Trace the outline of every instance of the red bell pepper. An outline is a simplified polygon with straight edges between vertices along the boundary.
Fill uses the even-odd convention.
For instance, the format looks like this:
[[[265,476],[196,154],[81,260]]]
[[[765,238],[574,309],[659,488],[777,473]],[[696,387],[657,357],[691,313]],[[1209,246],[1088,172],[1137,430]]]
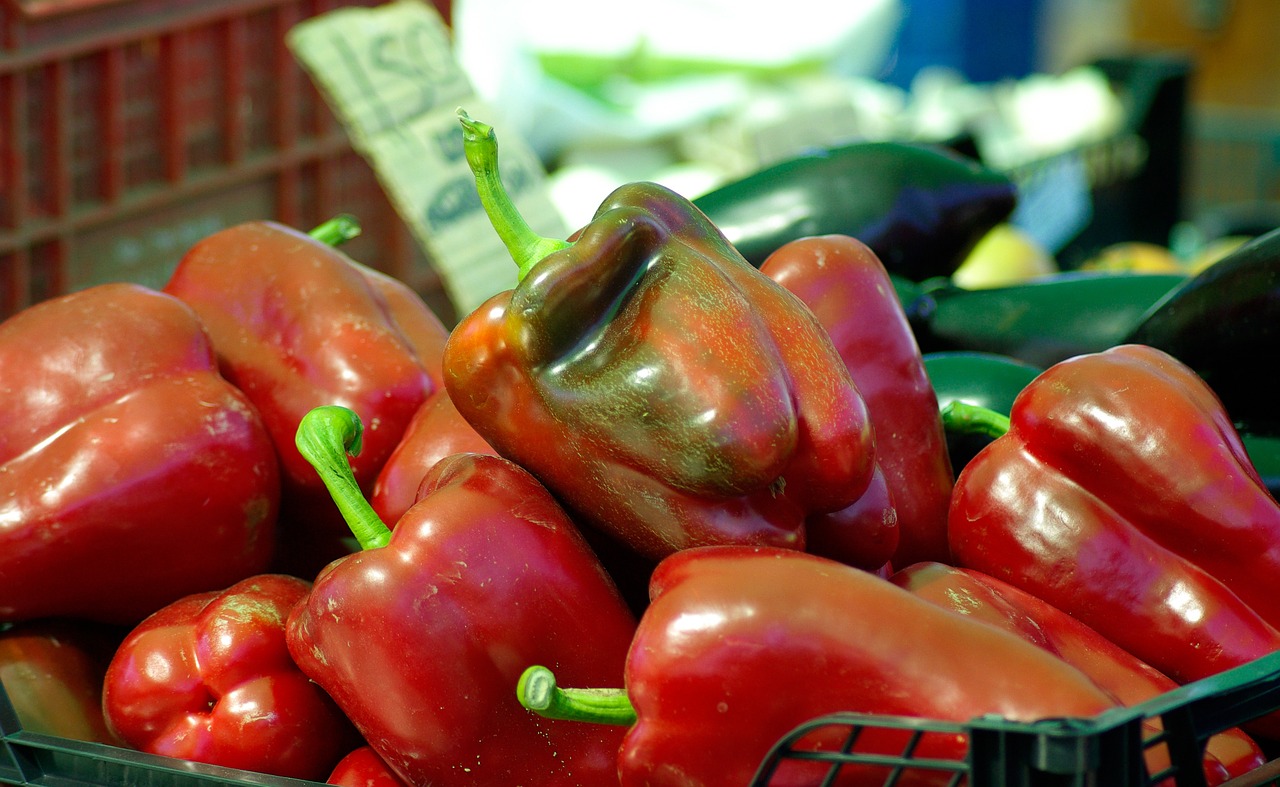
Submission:
[[[752,543],[804,548],[806,516],[847,508],[866,491],[875,467],[872,433],[865,405],[822,326],[796,297],[749,265],[690,202],[656,184],[630,183],[611,194],[573,243],[537,237],[512,205],[497,172],[497,143],[492,128],[462,115],[465,151],[493,225],[520,268],[518,286],[494,296],[455,326],[445,350],[445,384],[458,410],[499,454],[530,470],[584,524],[607,532],[636,552],[653,559],[699,544]]]
[[[410,421],[403,436],[377,475],[369,497],[370,505],[384,522],[397,522],[416,500],[419,486],[432,466],[445,457],[457,453],[480,453],[497,455],[492,448],[459,413],[445,390],[443,386],[431,395]]]
[[[1280,647],[1280,604],[1271,582],[1280,570],[1280,508],[1260,481],[1228,416],[1210,388],[1179,360],[1148,346],[1126,345],[1060,362],[1039,375],[1016,398],[1008,419],[981,409],[970,417],[962,405],[946,417],[962,429],[966,418],[999,436],[970,461],[958,478],[949,518],[950,547],[958,563],[1008,582],[1069,613],[1181,684],[1251,661]]]
[[[263,417],[278,451],[283,472],[280,551],[273,569],[310,578],[331,559],[351,552],[350,534],[309,464],[298,453],[293,441],[298,422],[313,407],[334,403],[353,408],[368,425],[364,452],[352,465],[357,479],[367,491],[420,406],[440,385],[440,363],[447,331],[421,298],[400,282],[356,262],[327,242],[343,231],[342,222],[317,229],[314,237],[273,222],[249,222],[206,236],[184,255],[164,289],[193,307],[208,328],[224,375],[244,391]]]
[[[262,570],[271,560],[280,493],[277,460],[267,432],[247,398],[219,374],[210,342],[194,312],[179,300],[147,288],[123,283],[102,285],[36,304],[0,324],[0,379],[4,380],[6,410],[0,429],[0,622],[65,615],[131,625],[179,596],[224,586]]]
[[[457,453],[437,463],[423,481],[419,500],[390,531],[369,507],[352,478],[345,451],[359,451],[361,423],[350,409],[324,406],[306,415],[298,431],[299,446],[326,482],[364,549],[332,563],[317,578],[313,590],[289,618],[289,647],[300,667],[335,698],[371,745],[399,777],[412,784],[527,785],[616,784],[616,752],[624,733],[614,728],[543,722],[520,708],[513,691],[522,670],[531,662],[545,660],[590,685],[619,682],[636,621],[576,528],[549,493],[528,472],[497,456]]]
[[[109,726],[127,745],[150,753],[276,775],[312,780],[325,778],[342,755],[360,742],[353,728],[331,699],[294,664],[285,641],[285,623],[292,608],[305,596],[311,584],[287,575],[263,574],[243,580],[222,591],[191,595],[162,608],[134,628],[118,647],[104,678],[103,706]]]
[[[560,689],[554,669],[530,668],[518,688],[525,706],[554,717],[631,725],[618,759],[622,785],[677,786],[748,784],[773,744],[800,724],[829,713],[846,711],[964,721],[991,712],[1021,722],[1061,716],[1091,716],[1118,704],[1080,671],[1016,635],[948,612],[872,574],[819,556],[780,548],[724,546],[686,549],[660,562],[651,581],[652,602],[642,617],[627,659],[625,693]],[[963,734],[925,733],[914,753],[916,758],[963,760],[967,744]],[[797,761],[782,764],[771,785],[820,784],[829,764]],[[902,755],[906,735],[867,728],[859,739],[858,752]],[[840,784],[881,784],[890,774],[884,767],[869,764],[842,768]],[[805,738],[815,750],[841,750],[848,732],[836,730]],[[936,783],[947,775],[908,768],[894,784]]]
[[[1032,595],[981,572],[923,561],[896,572],[889,580],[919,597],[973,620],[982,621],[1022,637],[1080,669],[1119,702],[1127,706],[1147,701],[1176,688],[1178,684],[1070,615]],[[1211,786],[1261,767],[1267,759],[1255,741],[1237,728],[1209,737],[1204,758],[1205,779]],[[1153,720],[1151,729],[1158,731],[1158,724]]]
[[[946,531],[947,513],[954,479],[937,400],[910,324],[883,263],[867,245],[847,235],[831,235],[791,241],[765,259],[760,270],[803,300],[829,333],[869,409],[876,438],[876,461],[884,472],[893,507],[889,514],[894,517],[896,547],[890,556],[900,567],[924,560],[949,561]]]
[[[367,744],[355,749],[340,760],[328,777],[325,783],[344,787],[411,787],[394,773],[381,757]]]
[[[0,682],[23,730],[77,740],[114,744],[121,743],[107,727],[102,708],[102,681],[110,659],[123,634],[112,627],[77,621],[44,619],[16,624],[0,631]]]

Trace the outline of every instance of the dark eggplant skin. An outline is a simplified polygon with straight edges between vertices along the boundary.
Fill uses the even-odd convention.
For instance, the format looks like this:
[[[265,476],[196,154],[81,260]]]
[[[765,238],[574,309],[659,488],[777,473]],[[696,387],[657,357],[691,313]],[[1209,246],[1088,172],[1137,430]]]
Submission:
[[[1150,345],[1164,350],[1194,369],[1215,391],[1239,428],[1261,435],[1280,435],[1280,362],[1280,251],[1280,228],[1254,238],[1167,294],[1140,319],[1125,341]]]
[[[948,282],[924,287],[904,307],[922,352],[965,350],[1002,354],[1043,368],[1077,354],[1101,351],[1122,342],[1146,312],[1170,291],[1187,280],[1184,274],[1121,272],[1068,271],[998,288],[964,289]]]
[[[941,145],[886,141],[865,141],[829,148],[813,149],[715,189],[693,200],[747,260],[758,267],[768,255],[789,241],[808,236],[838,234],[851,235],[869,246],[880,258],[889,272],[914,281],[951,274],[983,235],[1011,215],[1017,200],[1017,187],[1008,176]]]

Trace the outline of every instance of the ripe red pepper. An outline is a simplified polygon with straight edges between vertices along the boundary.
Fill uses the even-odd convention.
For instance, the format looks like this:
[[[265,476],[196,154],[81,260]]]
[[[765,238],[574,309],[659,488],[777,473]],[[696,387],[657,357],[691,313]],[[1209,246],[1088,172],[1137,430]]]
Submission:
[[[641,620],[627,660],[625,694],[558,688],[554,671],[537,666],[527,671],[518,689],[527,707],[550,716],[631,725],[618,759],[622,785],[677,786],[748,784],[773,744],[800,724],[828,713],[848,711],[966,721],[988,712],[1023,721],[1062,716],[1091,716],[1117,704],[1082,672],[1018,636],[946,611],[868,572],[811,554],[778,548],[722,546],[684,550],[661,562],[652,577],[652,601]],[[967,744],[962,734],[926,733],[915,750],[916,758],[963,760]],[[784,763],[770,784],[807,785],[822,783],[828,764],[797,761]],[[866,729],[858,742],[858,752],[902,755],[907,740],[897,732]],[[840,784],[881,784],[890,774],[882,766],[842,767]],[[806,738],[815,750],[840,750],[848,732],[837,731]],[[894,784],[936,783],[940,773],[916,770]]]
[[[399,777],[412,784],[527,785],[616,784],[616,752],[623,733],[615,728],[543,722],[521,709],[513,691],[523,668],[543,658],[585,683],[609,685],[619,682],[636,621],[583,538],[549,493],[528,472],[497,456],[458,453],[437,463],[423,481],[419,500],[390,531],[365,502],[352,478],[345,451],[359,451],[361,424],[350,409],[324,406],[306,415],[298,431],[299,448],[315,464],[365,549],[328,565],[288,622],[289,647],[299,666],[336,699],[370,744]]]
[[[355,749],[340,760],[328,777],[325,783],[344,787],[411,787],[394,773],[381,757],[367,744]]]
[[[827,330],[868,407],[876,438],[876,461],[884,473],[891,500],[892,531],[896,533],[889,557],[895,565],[903,566],[924,560],[949,561],[946,531],[947,513],[954,479],[937,400],[910,324],[883,263],[865,243],[846,235],[829,235],[792,241],[771,254],[759,269],[804,301]]]
[[[1128,706],[1146,701],[1176,688],[1178,684],[1080,621],[1039,598],[988,575],[969,569],[957,568],[934,562],[920,562],[895,573],[889,580],[921,598],[973,620],[979,620],[1016,634],[1080,669],[1122,704]],[[1238,728],[1208,738],[1204,760],[1205,781],[1213,785],[1261,767],[1267,760],[1258,744]],[[1153,719],[1152,730],[1160,729]]]
[[[262,570],[271,560],[280,492],[277,460],[267,432],[247,398],[219,374],[209,339],[193,311],[179,300],[147,288],[123,283],[102,285],[36,304],[0,324],[0,377],[4,382],[6,408],[0,431],[0,622],[65,615],[129,625],[185,594],[219,588]]]
[[[971,420],[1000,435],[969,462],[958,478],[949,518],[951,548],[958,563],[1008,582],[1071,614],[1181,684],[1249,662],[1280,647],[1280,599],[1271,585],[1280,568],[1280,508],[1257,476],[1230,419],[1211,389],[1184,364],[1160,350],[1140,345],[1125,345],[1059,362],[1038,376],[1016,397],[1008,420],[983,410]],[[966,411],[959,410],[946,417],[962,428]]]
[[[320,227],[312,236],[272,222],[249,222],[208,235],[189,250],[164,288],[193,307],[209,330],[224,375],[246,393],[263,417],[277,448],[284,474],[279,559],[272,568],[310,578],[331,559],[351,552],[350,534],[312,469],[294,447],[294,434],[301,418],[313,407],[334,403],[353,408],[368,425],[364,452],[352,464],[356,477],[366,492],[421,405],[440,385],[440,363],[447,331],[423,300],[402,283],[356,262],[327,242],[346,230],[341,222]]]
[[[445,390],[442,386],[419,409],[409,423],[403,436],[377,475],[369,497],[370,505],[384,522],[397,522],[416,500],[418,489],[427,472],[440,460],[455,453],[475,453],[496,454],[492,448],[459,413]]]
[[[285,623],[290,610],[305,596],[311,584],[287,575],[263,574],[243,580],[222,591],[191,595],[168,605],[147,618],[125,637],[108,667],[103,686],[103,706],[109,726],[127,745],[150,753],[276,775],[313,780],[326,778],[343,754],[360,743],[353,728],[331,699],[293,663],[285,641]]]
[[[614,191],[573,243],[537,237],[516,211],[498,178],[494,130],[463,115],[464,147],[489,217],[520,268],[519,285],[490,299],[456,326],[445,349],[446,386],[457,408],[497,452],[531,471],[585,524],[607,532],[638,553],[654,559],[699,544],[752,543],[804,548],[806,516],[849,507],[868,488],[876,462],[867,409],[823,328],[797,298],[753,268],[688,201],[655,184],[633,183]]]
[[[78,621],[44,619],[16,624],[0,631],[0,683],[18,718],[23,730],[72,739],[119,745],[119,741],[107,727],[102,708],[102,681],[109,661],[124,632],[117,632],[117,628]]]

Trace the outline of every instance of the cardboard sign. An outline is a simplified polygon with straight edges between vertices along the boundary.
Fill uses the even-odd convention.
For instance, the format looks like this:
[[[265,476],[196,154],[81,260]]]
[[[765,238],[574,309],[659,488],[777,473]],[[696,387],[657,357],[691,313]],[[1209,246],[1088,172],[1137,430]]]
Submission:
[[[338,9],[301,22],[288,32],[287,45],[313,79],[344,126],[355,150],[368,160],[388,196],[440,274],[446,292],[461,317],[492,295],[516,285],[516,267],[493,229],[479,201],[473,177],[463,155],[462,132],[455,110],[463,106],[472,117],[493,125],[499,138],[501,178],[532,229],[548,237],[564,238],[569,233],[545,188],[546,173],[535,153],[514,134],[504,133],[502,119],[476,95],[469,79],[454,57],[449,29],[434,7],[417,0],[398,0],[375,8],[351,7]]]

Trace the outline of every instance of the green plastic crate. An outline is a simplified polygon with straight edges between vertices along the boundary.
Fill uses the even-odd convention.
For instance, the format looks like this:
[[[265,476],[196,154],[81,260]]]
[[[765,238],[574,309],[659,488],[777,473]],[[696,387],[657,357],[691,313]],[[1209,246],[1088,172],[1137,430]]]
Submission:
[[[1170,780],[1178,787],[1204,787],[1201,754],[1209,736],[1280,709],[1280,655],[1280,651],[1251,663],[1181,687],[1139,705],[1112,710],[1091,718],[1067,718],[1020,724],[997,717],[978,718],[965,723],[860,714],[835,714],[812,720],[781,739],[763,762],[751,787],[766,787],[787,763],[805,761],[823,767],[814,786],[839,784],[845,769],[881,765],[884,787],[907,783],[911,778],[934,777],[941,783],[974,787],[1148,787]],[[914,747],[929,733],[966,733],[970,739],[966,762],[921,760],[913,756]],[[904,730],[909,740],[897,756],[875,755],[857,750],[859,738],[872,730]],[[1230,787],[1280,785],[1280,760],[1275,760],[1230,783]],[[839,752],[806,750],[803,739],[824,727],[827,734],[836,729],[845,735],[845,748]],[[1166,747],[1171,765],[1158,773],[1149,773],[1144,757],[1145,750],[1159,746]],[[1159,718],[1163,733],[1144,742],[1142,722]]]

